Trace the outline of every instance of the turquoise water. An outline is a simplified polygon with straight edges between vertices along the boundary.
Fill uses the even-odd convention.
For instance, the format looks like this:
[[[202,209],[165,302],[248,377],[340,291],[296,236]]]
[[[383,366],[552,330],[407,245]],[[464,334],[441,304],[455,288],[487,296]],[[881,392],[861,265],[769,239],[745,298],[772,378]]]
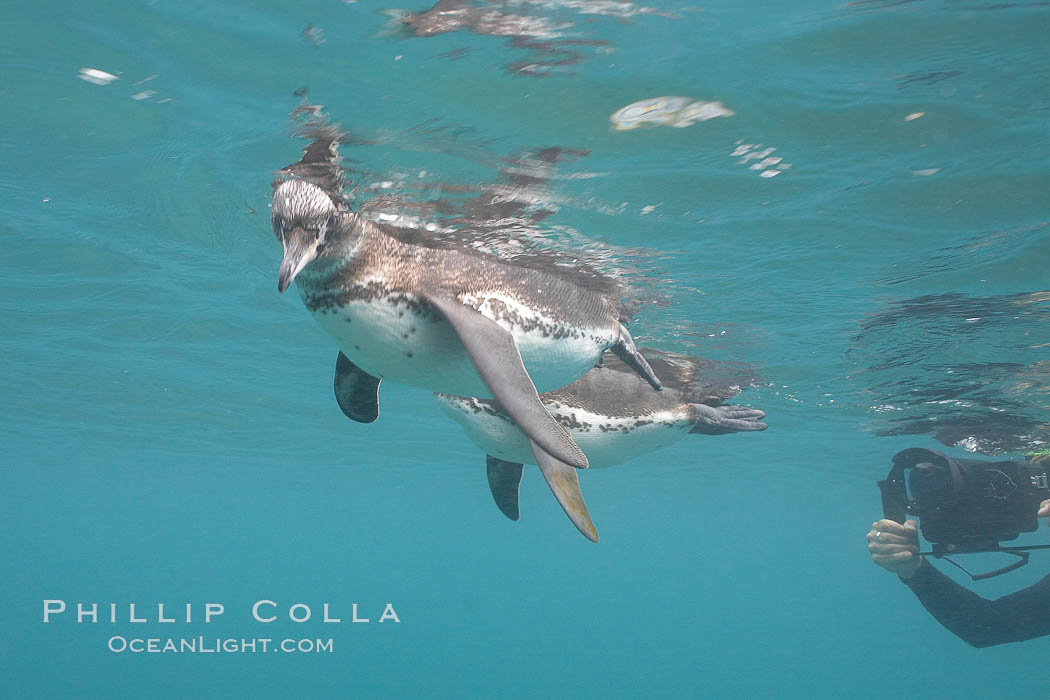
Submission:
[[[3,445],[0,695],[13,698],[221,697],[1004,697],[1045,690],[1046,640],[974,651],[935,623],[894,577],[871,564],[862,538],[881,511],[875,484],[895,452],[913,444],[965,455],[965,448],[1016,455],[1048,438],[1050,106],[1050,11],[1039,3],[935,2],[649,3],[655,11],[628,16],[629,3],[508,3],[501,11],[545,21],[558,36],[515,38],[467,30],[413,38],[379,2],[27,2],[4,9],[1,208]],[[362,203],[389,190],[421,202],[437,181],[473,187],[503,181],[508,160],[548,146],[587,151],[559,163],[545,193],[542,232],[634,273],[652,295],[631,328],[642,344],[755,367],[762,378],[734,401],[767,411],[766,433],[691,438],[622,466],[580,476],[602,542],[587,543],[566,520],[535,469],[525,471],[520,523],[500,516],[487,491],[482,456],[424,390],[386,386],[381,420],[371,426],[348,423],[330,395],[336,349],[294,296],[275,292],[280,250],[267,221],[271,177],[305,146],[288,118],[305,86],[308,100],[362,142],[343,149]],[[109,651],[113,637],[332,639],[331,653],[140,653]],[[629,103],[662,95],[720,102],[734,114],[684,126],[614,131],[608,117]],[[973,587],[993,597],[1043,577],[1050,557],[1036,553],[1027,569]],[[763,178],[747,154],[767,150],[790,167]],[[260,599],[277,602],[278,622],[255,622],[250,609]],[[100,603],[100,624],[75,623],[75,603]],[[43,624],[43,600],[65,600],[70,610]],[[190,602],[193,622],[158,623],[157,602],[180,618]],[[309,604],[314,617],[298,625],[286,617],[293,603]],[[100,85],[78,78],[85,67],[117,77]],[[226,613],[204,624],[204,603],[223,603]],[[130,602],[150,621],[129,623]],[[389,602],[401,622],[378,620]],[[109,603],[120,604],[120,621],[107,622]],[[323,603],[342,624],[321,622]]]

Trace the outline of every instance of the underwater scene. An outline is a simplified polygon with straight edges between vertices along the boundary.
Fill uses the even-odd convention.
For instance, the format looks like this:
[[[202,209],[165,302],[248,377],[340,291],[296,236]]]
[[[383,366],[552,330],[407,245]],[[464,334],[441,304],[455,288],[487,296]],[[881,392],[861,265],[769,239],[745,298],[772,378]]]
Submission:
[[[667,0],[346,0],[43,0],[4,7],[0,222],[2,367],[0,698],[860,698],[1021,697],[1046,691],[1050,643],[1050,440],[1050,6],[1033,0],[800,0],[788,3]]]

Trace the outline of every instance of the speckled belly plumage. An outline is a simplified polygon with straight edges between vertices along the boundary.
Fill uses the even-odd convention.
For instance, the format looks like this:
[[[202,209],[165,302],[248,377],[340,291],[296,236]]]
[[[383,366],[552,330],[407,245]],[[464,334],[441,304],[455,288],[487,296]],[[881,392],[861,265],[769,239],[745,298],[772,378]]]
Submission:
[[[676,442],[686,435],[694,424],[687,405],[679,409],[656,412],[641,416],[603,416],[579,407],[569,406],[540,397],[544,405],[556,420],[569,431],[575,441],[588,456],[591,467],[601,468],[614,465]],[[437,394],[439,404],[447,415],[462,426],[471,441],[488,454],[510,462],[535,463],[527,437],[506,415],[496,410],[490,402],[466,397]]]
[[[320,325],[335,339],[343,353],[365,372],[386,380],[450,394],[491,397],[491,392],[482,380],[451,325],[419,296],[401,291],[376,291],[377,283],[371,282],[368,295],[343,294],[337,303],[323,304],[314,303],[304,294],[304,301]],[[573,382],[593,367],[604,349],[617,341],[616,328],[585,329],[563,326],[518,303],[515,320],[494,312],[496,307],[506,308],[506,296],[495,293],[475,293],[467,300],[470,305],[512,333],[526,369],[540,392],[552,390]]]

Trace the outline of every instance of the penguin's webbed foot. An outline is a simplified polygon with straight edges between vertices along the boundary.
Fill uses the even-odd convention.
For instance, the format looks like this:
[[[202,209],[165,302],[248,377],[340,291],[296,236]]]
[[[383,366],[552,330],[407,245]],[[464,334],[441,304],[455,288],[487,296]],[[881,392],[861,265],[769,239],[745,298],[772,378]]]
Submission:
[[[694,411],[696,423],[689,433],[713,435],[720,435],[735,432],[762,431],[769,427],[760,420],[766,416],[765,412],[761,410],[731,405],[715,406],[709,406],[705,404],[696,403],[691,405]]]

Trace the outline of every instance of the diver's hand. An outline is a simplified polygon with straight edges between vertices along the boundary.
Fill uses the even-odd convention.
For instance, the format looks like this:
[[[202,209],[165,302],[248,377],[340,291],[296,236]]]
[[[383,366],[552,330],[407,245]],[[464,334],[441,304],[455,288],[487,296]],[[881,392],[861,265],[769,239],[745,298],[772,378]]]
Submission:
[[[1041,502],[1039,509],[1037,513],[1037,517],[1050,517],[1050,500],[1045,500]],[[1050,520],[1048,520],[1048,525],[1050,525]]]
[[[905,579],[912,577],[923,563],[923,558],[917,555],[919,550],[917,525],[915,520],[909,520],[903,525],[892,520],[883,519],[874,523],[867,536],[868,548],[875,563]],[[1045,501],[1044,504],[1050,516],[1050,501]]]
[[[734,432],[756,431],[765,430],[768,426],[759,419],[766,417],[765,411],[732,405],[712,406],[698,403],[693,405],[696,423],[690,432],[712,435],[719,435]]]

